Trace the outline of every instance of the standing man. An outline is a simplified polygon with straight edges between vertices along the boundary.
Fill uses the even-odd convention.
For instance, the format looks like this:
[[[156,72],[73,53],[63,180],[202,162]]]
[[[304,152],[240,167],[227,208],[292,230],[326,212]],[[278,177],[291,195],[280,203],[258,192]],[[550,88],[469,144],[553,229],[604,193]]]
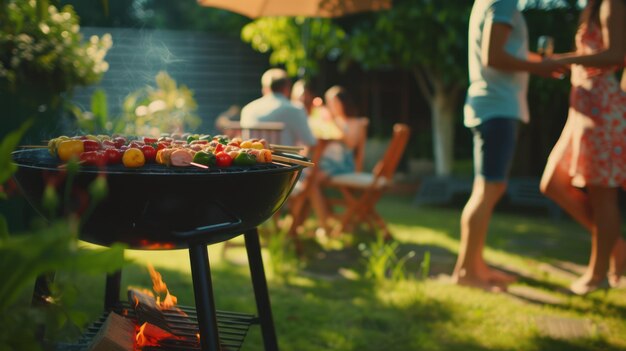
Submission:
[[[276,68],[271,68],[263,74],[261,79],[263,96],[255,100],[244,106],[241,112],[241,119],[240,123],[242,128],[250,127],[259,122],[281,122],[285,125],[281,135],[281,143],[287,145],[300,145],[310,147],[316,144],[316,140],[309,127],[305,110],[292,104],[290,100],[291,88],[291,81],[286,72],[282,69]]]
[[[472,10],[469,25],[469,73],[470,83],[464,108],[464,123],[474,134],[474,181],[471,195],[461,214],[461,242],[453,277],[454,283],[481,288],[490,291],[504,290],[514,280],[512,276],[488,267],[483,258],[483,251],[489,223],[495,206],[504,193],[514,151],[520,122],[528,123],[527,87],[530,72],[545,77],[557,77],[563,70],[563,66],[529,51],[527,27],[516,0],[475,0]]]

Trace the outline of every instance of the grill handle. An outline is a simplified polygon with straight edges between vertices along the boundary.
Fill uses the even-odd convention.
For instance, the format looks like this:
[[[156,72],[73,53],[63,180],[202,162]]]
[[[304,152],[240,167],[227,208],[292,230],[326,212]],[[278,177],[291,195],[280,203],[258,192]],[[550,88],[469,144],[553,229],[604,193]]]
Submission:
[[[237,219],[232,222],[227,222],[214,224],[196,228],[192,230],[186,231],[177,231],[172,234],[180,238],[189,240],[194,238],[198,236],[202,236],[219,232],[220,233],[228,232],[228,230],[238,227],[242,224],[242,219]]]

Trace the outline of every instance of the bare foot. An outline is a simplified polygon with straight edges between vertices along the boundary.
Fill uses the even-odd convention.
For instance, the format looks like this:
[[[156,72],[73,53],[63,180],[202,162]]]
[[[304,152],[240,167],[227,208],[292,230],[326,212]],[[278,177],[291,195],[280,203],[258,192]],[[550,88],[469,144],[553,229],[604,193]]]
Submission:
[[[510,274],[501,271],[496,269],[489,268],[489,272],[488,273],[490,282],[497,283],[508,285],[517,281],[516,277]]]
[[[610,263],[610,267],[608,275],[609,282],[612,287],[616,287],[619,285],[619,281],[624,272],[626,268],[626,242],[623,238],[619,238],[614,247],[611,258]]]
[[[586,274],[573,283],[570,287],[570,291],[576,295],[583,296],[598,290],[606,290],[609,288],[609,284],[606,278],[589,278]]]
[[[501,292],[505,292],[507,288],[506,284],[496,283],[491,281],[488,276],[477,274],[479,275],[473,275],[469,274],[464,270],[462,270],[462,275],[455,272],[452,276],[452,281],[454,284],[476,288],[489,292],[493,292],[496,293]]]
[[[480,270],[478,273],[479,276],[486,277],[490,282],[501,285],[508,285],[517,281],[516,277],[496,269],[489,266],[483,262],[480,266]]]

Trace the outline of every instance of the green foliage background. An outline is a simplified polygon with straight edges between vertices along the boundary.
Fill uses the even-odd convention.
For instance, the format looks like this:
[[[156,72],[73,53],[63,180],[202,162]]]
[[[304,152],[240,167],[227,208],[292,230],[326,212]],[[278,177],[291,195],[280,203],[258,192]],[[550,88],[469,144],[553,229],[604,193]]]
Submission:
[[[7,184],[18,167],[12,162],[11,153],[26,139],[25,135],[30,132],[32,139],[37,140],[39,131],[51,132],[60,122],[65,98],[77,85],[87,85],[97,82],[107,67],[103,59],[109,44],[95,37],[84,43],[79,31],[78,19],[70,6],[60,10],[46,1],[20,1],[0,0],[0,105],[3,109],[0,132],[0,264],[0,350],[39,350],[43,346],[36,334],[42,324],[46,326],[45,340],[57,340],[76,335],[87,323],[86,314],[75,307],[80,295],[79,281],[51,282],[51,294],[47,299],[45,308],[37,307],[24,297],[30,298],[35,278],[52,276],[57,271],[65,271],[70,277],[79,274],[102,274],[119,269],[125,264],[123,256],[124,246],[116,245],[108,249],[86,249],[78,244],[80,222],[76,214],[66,211],[66,216],[57,218],[49,216],[47,221],[34,217],[28,219],[29,225],[22,223],[16,226],[11,223],[21,218],[24,201],[19,198],[8,198],[5,186],[15,186]],[[100,179],[90,189],[92,208],[107,189]],[[54,188],[49,186],[46,193],[48,205],[60,204]],[[58,212],[51,208],[50,214]],[[18,226],[25,230],[14,230]],[[45,199],[31,199],[36,202]]]

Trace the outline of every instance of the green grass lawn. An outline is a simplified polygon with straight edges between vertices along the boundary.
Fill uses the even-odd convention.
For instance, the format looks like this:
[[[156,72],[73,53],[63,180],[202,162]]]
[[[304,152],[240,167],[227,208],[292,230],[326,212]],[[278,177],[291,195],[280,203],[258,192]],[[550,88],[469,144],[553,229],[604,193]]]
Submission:
[[[279,249],[265,250],[264,255],[274,318],[281,350],[626,350],[626,289],[599,291],[585,297],[572,296],[566,292],[568,284],[582,272],[588,256],[590,240],[583,230],[568,220],[554,221],[544,214],[515,214],[510,210],[498,210],[491,227],[485,254],[489,263],[517,275],[519,279],[508,292],[495,294],[449,284],[444,277],[452,271],[458,243],[459,208],[413,207],[410,197],[390,196],[380,201],[378,208],[388,222],[397,242],[397,257],[408,257],[404,266],[407,278],[385,281],[364,279],[366,260],[359,249],[359,244],[371,247],[375,242],[372,234],[364,231],[338,240],[319,240],[312,237],[304,238],[305,256],[297,261],[289,252],[278,258]],[[183,250],[169,251],[128,251],[126,256],[135,262],[123,270],[123,286],[152,287],[145,265],[150,262],[161,272],[171,291],[182,305],[194,305],[187,251]],[[218,309],[255,313],[254,299],[243,249],[231,248],[222,258],[222,244],[209,247]],[[93,319],[101,313],[104,278],[84,276],[82,306]],[[253,325],[242,350],[263,350],[259,327]],[[270,234],[272,227],[263,225],[263,240],[274,248],[281,245],[280,235]],[[419,279],[421,263],[427,251],[430,255],[429,279]]]

